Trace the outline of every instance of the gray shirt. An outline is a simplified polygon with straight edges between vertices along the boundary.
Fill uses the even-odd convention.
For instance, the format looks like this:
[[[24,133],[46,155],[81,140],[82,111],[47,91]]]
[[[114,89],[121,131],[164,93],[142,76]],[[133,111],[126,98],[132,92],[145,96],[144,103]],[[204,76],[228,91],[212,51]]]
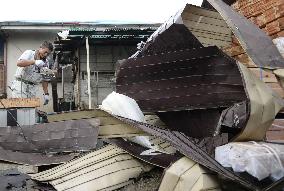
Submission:
[[[40,73],[40,68],[33,64],[34,65],[32,65],[25,67],[17,67],[17,68],[16,72],[14,76],[19,79],[20,78],[26,81],[33,82],[31,83],[37,84],[41,82],[42,81],[42,77]],[[26,50],[19,58],[18,60],[34,60],[35,52],[36,51],[30,50]],[[45,61],[46,65],[42,67],[48,67],[48,61]]]

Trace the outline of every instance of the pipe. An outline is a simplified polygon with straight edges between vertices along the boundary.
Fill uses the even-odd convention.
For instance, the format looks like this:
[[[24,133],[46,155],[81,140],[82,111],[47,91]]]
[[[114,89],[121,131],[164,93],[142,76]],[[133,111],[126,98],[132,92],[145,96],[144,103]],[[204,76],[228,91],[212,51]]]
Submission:
[[[88,37],[86,37],[86,44],[87,60],[87,69],[88,85],[88,97],[89,105],[89,109],[92,109],[91,100],[91,84],[89,83],[91,83],[90,79],[91,81],[90,76],[90,70],[89,55],[89,44]]]

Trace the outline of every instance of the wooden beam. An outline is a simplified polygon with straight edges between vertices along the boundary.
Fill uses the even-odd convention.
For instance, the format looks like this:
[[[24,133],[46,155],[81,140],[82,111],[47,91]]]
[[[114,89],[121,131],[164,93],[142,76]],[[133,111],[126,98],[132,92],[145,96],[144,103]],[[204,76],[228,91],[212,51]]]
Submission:
[[[38,98],[10,98],[8,99],[0,99],[0,108],[24,108],[35,107],[39,107],[40,105],[40,99]]]

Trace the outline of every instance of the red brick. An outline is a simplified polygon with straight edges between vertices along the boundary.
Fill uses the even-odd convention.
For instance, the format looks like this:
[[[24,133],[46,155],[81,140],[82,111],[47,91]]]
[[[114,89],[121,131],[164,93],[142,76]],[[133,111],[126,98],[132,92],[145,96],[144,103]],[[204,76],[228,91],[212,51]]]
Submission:
[[[284,31],[281,31],[277,33],[277,36],[280,37],[284,37]]]
[[[264,18],[264,22],[267,23],[269,23],[279,18],[284,16],[284,4],[280,5],[278,5],[267,10],[263,13]]]
[[[284,28],[284,17],[280,17],[282,18],[279,18],[276,20],[272,22],[267,24],[265,28],[266,31],[269,36],[270,34],[270,36],[276,33],[281,32]]]

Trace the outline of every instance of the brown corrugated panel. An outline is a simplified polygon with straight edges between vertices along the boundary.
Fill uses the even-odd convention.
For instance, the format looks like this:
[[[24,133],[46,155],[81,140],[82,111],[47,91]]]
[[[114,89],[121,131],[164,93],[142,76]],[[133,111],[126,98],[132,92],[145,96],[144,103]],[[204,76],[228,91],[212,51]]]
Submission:
[[[130,58],[121,62],[117,72],[117,92],[128,96],[136,100],[139,106],[143,111],[158,112],[157,115],[167,124],[169,128],[182,132],[189,136],[199,138],[213,136],[217,126],[222,110],[227,107],[247,99],[242,77],[237,64],[234,60],[226,56],[216,47],[205,47],[201,48],[189,49],[184,50],[170,51],[158,54],[145,56],[140,58]]]
[[[21,126],[0,128],[0,146],[8,150],[26,152],[37,152],[41,153],[52,152],[77,151],[94,149],[96,147],[98,132],[99,120],[92,124],[85,120],[76,120],[72,121],[56,122],[50,123],[40,124],[28,126]]]
[[[143,152],[149,149],[141,146],[137,144],[126,140],[121,138],[116,138],[118,139],[111,139],[105,140],[108,142],[117,146],[126,151],[131,155],[141,160],[151,164],[157,166],[164,168],[166,168],[172,163],[176,161],[182,157],[182,155],[174,153],[168,154],[157,151],[153,154],[146,155],[140,154]],[[161,146],[166,141],[162,141],[158,144]],[[168,147],[171,147],[171,145],[167,144]]]
[[[130,58],[121,63],[117,72],[117,78],[116,82],[117,92],[128,96],[136,100],[140,108],[144,111],[156,112],[159,111],[172,111],[190,109],[196,109],[220,107],[227,107],[236,102],[242,101],[246,99],[246,95],[243,84],[242,78],[238,67],[235,61],[221,53],[217,47],[206,47],[193,49],[179,50],[171,52],[165,52],[157,55],[147,56],[139,58]]]

